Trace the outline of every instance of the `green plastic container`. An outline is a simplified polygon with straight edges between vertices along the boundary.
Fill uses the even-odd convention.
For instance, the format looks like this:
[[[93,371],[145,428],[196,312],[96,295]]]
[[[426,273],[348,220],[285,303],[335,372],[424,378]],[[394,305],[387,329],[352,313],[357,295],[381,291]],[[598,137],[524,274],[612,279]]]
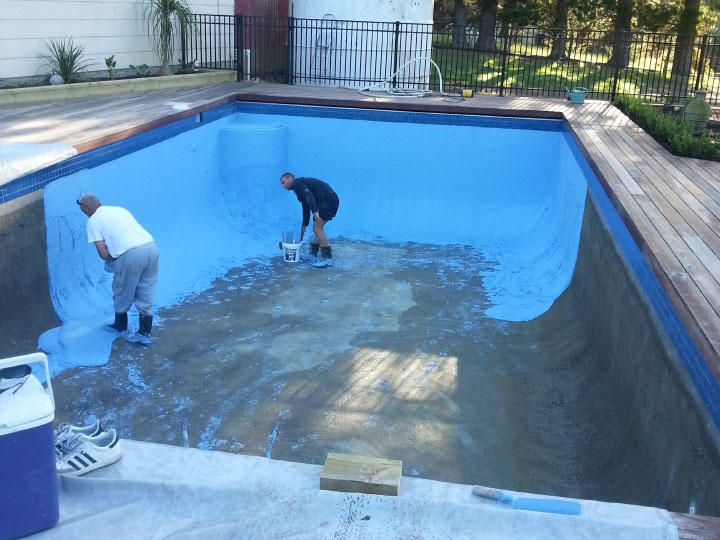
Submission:
[[[699,134],[705,131],[710,116],[711,110],[710,104],[705,101],[706,90],[697,90],[695,93],[695,97],[690,99],[685,106],[684,115],[685,119],[693,126],[693,131],[695,134]]]

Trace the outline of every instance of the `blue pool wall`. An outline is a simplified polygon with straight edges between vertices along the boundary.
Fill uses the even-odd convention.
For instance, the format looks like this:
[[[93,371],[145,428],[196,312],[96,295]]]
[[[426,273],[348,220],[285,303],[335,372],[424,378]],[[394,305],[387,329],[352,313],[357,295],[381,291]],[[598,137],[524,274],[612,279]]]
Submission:
[[[0,203],[4,203],[34,192],[74,173],[96,167],[118,158],[186,132],[198,130],[207,124],[230,116],[237,112],[289,113],[325,117],[339,117],[392,122],[412,120],[418,122],[463,125],[492,125],[509,128],[544,129],[548,122],[543,120],[479,117],[460,115],[440,115],[374,110],[333,109],[316,107],[294,106],[277,107],[273,105],[250,103],[229,104],[91,151],[25,176],[0,187]],[[580,167],[588,183],[589,192],[615,236],[623,256],[628,262],[661,323],[678,352],[716,425],[720,427],[720,399],[717,385],[699,352],[622,221],[601,187],[595,172],[584,159],[582,153],[565,126],[560,128],[567,143],[566,147],[577,160],[574,164]],[[98,273],[96,260],[92,267],[83,265],[88,271],[87,281],[103,283],[109,288],[108,277]],[[562,149],[558,158],[570,160],[569,154]],[[78,364],[82,365],[87,360],[105,361],[101,357],[94,359],[83,358]],[[101,302],[107,312],[107,296]],[[525,149],[517,148],[516,152],[521,155]],[[163,257],[163,269],[168,265]],[[97,256],[91,252],[90,260]],[[74,227],[83,224],[81,219]],[[208,272],[208,283],[212,279]]]
[[[114,336],[102,330],[103,323],[112,316],[111,274],[106,273],[94,247],[87,242],[86,227],[87,219],[75,203],[81,192],[95,193],[104,204],[126,207],[153,236],[160,250],[160,275],[155,300],[156,307],[171,306],[192,294],[209,288],[215,279],[251,258],[268,259],[278,253],[277,243],[287,214],[295,207],[276,181],[285,168],[284,158],[286,149],[277,135],[270,137],[256,134],[242,139],[244,153],[253,156],[253,168],[241,159],[219,160],[224,139],[217,134],[230,119],[224,118],[136,151],[121,158],[73,173],[47,185],[44,198],[51,300],[63,325],[42,334],[39,346],[50,354],[54,373],[78,365],[102,365],[108,360]],[[243,182],[242,178],[253,178],[253,182]],[[248,189],[237,189],[240,182]],[[266,235],[257,235],[258,230],[266,231]]]
[[[93,365],[107,361],[113,337],[103,333],[98,321],[111,316],[109,275],[103,272],[94,248],[86,243],[85,217],[73,202],[82,192],[94,192],[104,203],[127,207],[154,236],[162,254],[156,307],[166,307],[210,286],[211,280],[251,257],[270,257],[282,230],[301,227],[301,208],[292,194],[281,189],[278,178],[286,170],[327,180],[341,196],[341,210],[327,232],[355,239],[450,244],[480,248],[493,265],[484,274],[486,291],[492,305],[487,315],[517,322],[541,316],[568,286],[575,266],[587,184],[562,136],[562,124],[556,121],[513,123],[491,120],[468,126],[427,123],[438,115],[405,115],[404,123],[300,115],[268,113],[263,108],[226,117],[107,163],[71,174],[45,188],[45,208],[52,301],[64,326],[43,334],[40,345],[57,360],[52,363],[58,370],[73,364]]]
[[[489,316],[510,321],[527,321],[543,314],[567,287],[571,279],[577,253],[586,189],[586,180],[562,137],[562,122],[537,120],[520,122],[509,119],[422,114],[357,115],[355,110],[335,110],[339,119],[352,119],[352,123],[331,121],[315,107],[283,107],[258,105],[242,107],[235,121],[241,126],[265,125],[269,128],[279,124],[288,127],[288,163],[295,176],[314,176],[329,182],[340,196],[340,212],[328,229],[329,234],[364,240],[450,244],[477,248],[496,265],[484,275],[484,285],[493,306],[486,311]]]

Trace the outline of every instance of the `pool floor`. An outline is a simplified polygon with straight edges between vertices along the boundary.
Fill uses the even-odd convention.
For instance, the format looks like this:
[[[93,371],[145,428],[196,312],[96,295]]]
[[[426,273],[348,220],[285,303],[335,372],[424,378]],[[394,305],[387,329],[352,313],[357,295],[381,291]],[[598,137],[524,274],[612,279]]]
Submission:
[[[668,480],[662,455],[652,441],[637,441],[625,385],[605,376],[608,364],[597,356],[606,338],[577,315],[582,295],[565,293],[544,316],[529,322],[509,323],[484,316],[488,306],[479,272],[491,265],[478,251],[464,246],[398,245],[340,240],[334,242],[335,267],[314,270],[308,262],[285,263],[281,256],[251,261],[216,280],[212,288],[158,314],[153,343],[148,349],[117,339],[107,365],[66,371],[53,378],[57,420],[81,423],[95,415],[125,438],[182,446],[182,423],[186,420],[189,446],[321,465],[329,451],[403,460],[403,475],[458,483],[487,485],[527,492],[679,508],[686,504],[685,491],[667,499],[657,488]],[[679,441],[693,446],[694,434]]]
[[[573,354],[538,342],[529,323],[508,323],[483,316],[486,303],[478,270],[487,264],[476,250],[461,246],[385,245],[339,240],[335,246],[335,267],[329,270],[314,270],[308,262],[286,263],[279,256],[270,261],[252,261],[217,280],[211,289],[159,314],[152,347],[146,348],[116,340],[110,362],[103,367],[71,370],[54,378],[58,419],[78,423],[96,414],[108,427],[116,427],[124,438],[182,445],[181,422],[185,417],[190,446],[322,464],[328,451],[403,459],[403,474],[454,482],[481,483],[531,491],[564,491],[573,480],[558,478],[558,467],[574,450],[557,441],[570,421],[563,404],[573,399],[573,389],[559,389],[547,362]],[[572,339],[565,344],[570,348],[583,340]]]

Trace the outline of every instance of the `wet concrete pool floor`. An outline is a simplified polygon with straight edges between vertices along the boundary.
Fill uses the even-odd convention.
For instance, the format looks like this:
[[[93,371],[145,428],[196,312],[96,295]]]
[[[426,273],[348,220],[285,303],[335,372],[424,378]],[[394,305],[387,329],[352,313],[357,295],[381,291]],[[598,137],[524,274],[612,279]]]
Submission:
[[[553,368],[561,348],[583,347],[582,339],[538,342],[544,332],[530,323],[508,323],[483,316],[487,304],[478,270],[487,264],[474,249],[459,246],[385,245],[340,240],[335,244],[335,265],[332,269],[314,270],[308,262],[285,263],[280,256],[231,270],[210,289],[171,309],[160,310],[153,344],[148,348],[116,340],[108,365],[67,371],[54,378],[58,419],[77,423],[95,415],[126,438],[181,445],[181,419],[187,419],[189,446],[310,463],[323,463],[328,451],[402,459],[404,474],[460,483],[479,483],[547,492],[573,484],[556,465],[571,460],[574,450],[562,438],[572,424],[563,403],[574,398],[572,386],[560,389]],[[566,327],[567,337],[578,330]],[[572,356],[572,349],[559,356]]]

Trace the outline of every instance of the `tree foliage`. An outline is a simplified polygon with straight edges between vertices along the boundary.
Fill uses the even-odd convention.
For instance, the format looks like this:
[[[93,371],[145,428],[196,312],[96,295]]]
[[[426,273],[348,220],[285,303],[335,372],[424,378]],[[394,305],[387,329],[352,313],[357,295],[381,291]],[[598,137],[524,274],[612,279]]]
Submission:
[[[498,24],[514,27],[536,26],[546,28],[552,28],[559,1],[564,2],[567,6],[567,28],[582,30],[612,30],[616,28],[616,17],[618,10],[618,0],[497,0],[496,20]],[[632,0],[631,31],[638,31],[676,33],[684,11],[684,0]],[[701,0],[697,22],[697,34],[720,34],[720,0]],[[462,0],[467,25],[476,26],[480,23],[484,5],[486,13],[488,0]],[[459,0],[435,0],[435,21],[439,23],[451,23],[454,19],[455,7]]]

